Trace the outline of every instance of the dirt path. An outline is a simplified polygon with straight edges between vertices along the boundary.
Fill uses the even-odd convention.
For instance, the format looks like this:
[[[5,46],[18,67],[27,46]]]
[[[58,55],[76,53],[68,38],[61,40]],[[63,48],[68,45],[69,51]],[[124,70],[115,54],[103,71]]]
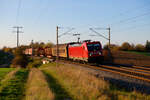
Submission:
[[[54,95],[48,86],[48,84],[44,75],[39,69],[33,68],[32,68],[29,74],[28,80],[27,83],[26,94],[24,99],[27,100],[54,100]]]

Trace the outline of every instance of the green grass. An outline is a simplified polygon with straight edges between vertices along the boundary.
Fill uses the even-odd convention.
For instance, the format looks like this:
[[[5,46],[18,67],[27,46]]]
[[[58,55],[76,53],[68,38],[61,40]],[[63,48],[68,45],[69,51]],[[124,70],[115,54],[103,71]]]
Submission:
[[[21,100],[24,95],[25,88],[25,84],[28,76],[28,70],[24,69],[20,69],[20,70],[16,72],[15,77],[11,79],[7,82],[4,84],[2,85],[4,85],[1,91],[0,92],[0,100]]]
[[[54,93],[56,98],[54,99],[57,100],[65,100],[65,98],[70,98],[70,100],[105,100],[107,99],[101,99],[106,97],[105,96],[101,97],[98,96],[102,93],[99,93],[105,91],[105,86],[107,89],[107,87],[103,81],[95,80],[95,77],[88,75],[87,75],[85,71],[82,71],[75,68],[76,69],[68,67],[70,66],[64,67],[64,65],[60,65],[59,67],[51,66],[56,64],[52,63],[52,64],[43,65],[41,68],[41,71],[42,69],[45,75],[46,75],[48,80],[49,86]],[[50,66],[51,67],[46,67],[46,66]],[[98,88],[99,87],[101,88]],[[61,98],[63,99],[60,99]]]
[[[13,68],[0,68],[0,81],[4,78],[6,74],[15,69]]]
[[[130,92],[125,90],[126,89],[121,89],[105,81],[92,76],[93,75],[87,74],[89,73],[85,71],[78,68],[61,65],[58,67],[52,66],[56,64],[52,63],[50,64],[42,65],[40,68],[44,73],[47,77],[47,78],[49,85],[49,86],[53,92],[55,94],[56,98],[55,100],[64,100],[65,97],[72,97],[71,100],[73,100],[74,97],[75,99],[76,100],[150,100],[150,95],[142,94],[135,91]],[[62,98],[64,99],[59,99]]]
[[[60,84],[58,80],[57,81],[57,77],[56,79],[54,75],[53,77],[53,74],[46,72],[48,71],[43,71],[47,78],[47,80],[49,84],[50,89],[52,90],[55,95],[55,100],[66,100],[64,99],[69,100],[76,100],[72,98],[72,97],[62,85],[63,84]]]
[[[126,52],[138,54],[148,56],[150,56],[150,52],[143,52],[131,51],[126,51]]]

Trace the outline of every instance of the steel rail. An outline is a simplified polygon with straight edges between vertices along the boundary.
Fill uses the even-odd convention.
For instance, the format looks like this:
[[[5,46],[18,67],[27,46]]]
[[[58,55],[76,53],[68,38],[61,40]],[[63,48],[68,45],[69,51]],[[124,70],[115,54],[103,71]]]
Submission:
[[[136,68],[132,69],[134,68],[122,67],[121,65],[121,68],[132,70],[142,72],[149,73],[150,75],[150,71],[149,70],[145,70]]]
[[[149,70],[150,72],[150,68],[143,67],[137,66],[131,66],[134,68],[140,69]]]
[[[150,83],[150,79],[145,78],[138,76],[136,76],[134,75],[121,72],[112,70],[111,69],[107,69],[98,67],[99,68],[95,68],[103,71],[105,71],[110,72],[124,76],[129,77],[136,79],[137,79],[148,82]]]
[[[118,67],[116,67],[108,66],[104,65],[99,66],[102,67],[112,69],[121,70],[119,71],[124,71],[137,74],[150,77],[150,74],[143,73],[135,71],[133,71],[131,70]]]
[[[113,73],[116,74],[122,75],[123,76],[132,78],[147,82],[149,82],[150,84],[150,78],[145,78],[145,76],[146,76],[150,77],[150,75],[149,75],[142,73],[144,75],[140,76],[137,74],[142,74],[137,72],[133,71],[135,72],[128,70],[124,71],[122,68],[121,72],[117,71],[119,70],[117,66],[116,68],[112,67],[115,69],[109,68],[112,66],[107,66],[106,68],[106,65],[102,65],[98,67],[96,66],[85,64],[78,63],[69,61],[65,61],[66,62],[72,64],[80,65],[81,66],[91,68],[93,69],[100,70]],[[136,75],[134,74],[132,73],[136,73]],[[62,61],[64,62],[64,60]]]

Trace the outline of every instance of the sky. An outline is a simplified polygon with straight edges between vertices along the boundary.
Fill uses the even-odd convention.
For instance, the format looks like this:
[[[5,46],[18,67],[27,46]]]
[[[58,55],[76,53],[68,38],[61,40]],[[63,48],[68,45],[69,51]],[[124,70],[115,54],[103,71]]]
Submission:
[[[56,26],[59,26],[59,35],[66,33],[66,34],[59,37],[59,43],[66,43],[70,42],[77,41],[78,36],[73,36],[73,34],[80,34],[80,40],[88,40],[90,39],[94,41],[100,41],[104,45],[108,43],[108,40],[104,39],[105,38],[99,36],[95,33],[88,28],[90,28],[103,35],[108,39],[108,30],[104,29],[110,27],[111,31],[111,43],[120,45],[124,42],[127,42],[135,44],[145,44],[146,40],[150,40],[150,0],[0,0],[0,13],[1,11],[0,18],[0,48],[4,47],[2,46],[15,47],[16,45],[16,33],[12,32],[16,30],[11,27],[18,26],[22,26],[23,28],[19,30],[22,31],[19,35],[19,45],[27,45],[31,43],[31,40],[34,40],[34,42],[51,42],[56,43]],[[97,29],[101,27],[103,29]]]

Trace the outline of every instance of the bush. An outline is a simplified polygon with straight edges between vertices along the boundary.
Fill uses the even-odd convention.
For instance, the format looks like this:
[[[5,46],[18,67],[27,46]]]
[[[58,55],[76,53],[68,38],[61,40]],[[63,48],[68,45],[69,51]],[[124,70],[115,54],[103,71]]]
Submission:
[[[104,45],[103,49],[106,50],[110,49],[109,48],[108,45]]]
[[[118,51],[120,50],[120,47],[118,45],[112,44],[111,45],[110,44],[111,50]]]
[[[115,44],[111,44],[110,46],[111,50],[118,51],[120,50],[120,46]],[[105,45],[104,46],[104,50],[109,50],[109,45],[107,44]]]
[[[145,51],[145,47],[143,45],[139,44],[138,44],[135,46],[135,50],[140,52],[144,52]]]
[[[22,49],[18,48],[17,48],[15,52],[15,57],[12,62],[12,66],[10,67],[21,67],[25,68],[28,63],[28,57],[24,54],[22,53]]]
[[[124,51],[126,51],[130,50],[131,46],[128,42],[124,42],[121,46],[121,48],[120,49]]]
[[[29,63],[27,67],[30,68],[36,67],[36,68],[40,66],[42,64],[41,60],[34,60],[34,61]]]
[[[135,45],[133,44],[131,44],[129,50],[131,51],[135,51]]]

